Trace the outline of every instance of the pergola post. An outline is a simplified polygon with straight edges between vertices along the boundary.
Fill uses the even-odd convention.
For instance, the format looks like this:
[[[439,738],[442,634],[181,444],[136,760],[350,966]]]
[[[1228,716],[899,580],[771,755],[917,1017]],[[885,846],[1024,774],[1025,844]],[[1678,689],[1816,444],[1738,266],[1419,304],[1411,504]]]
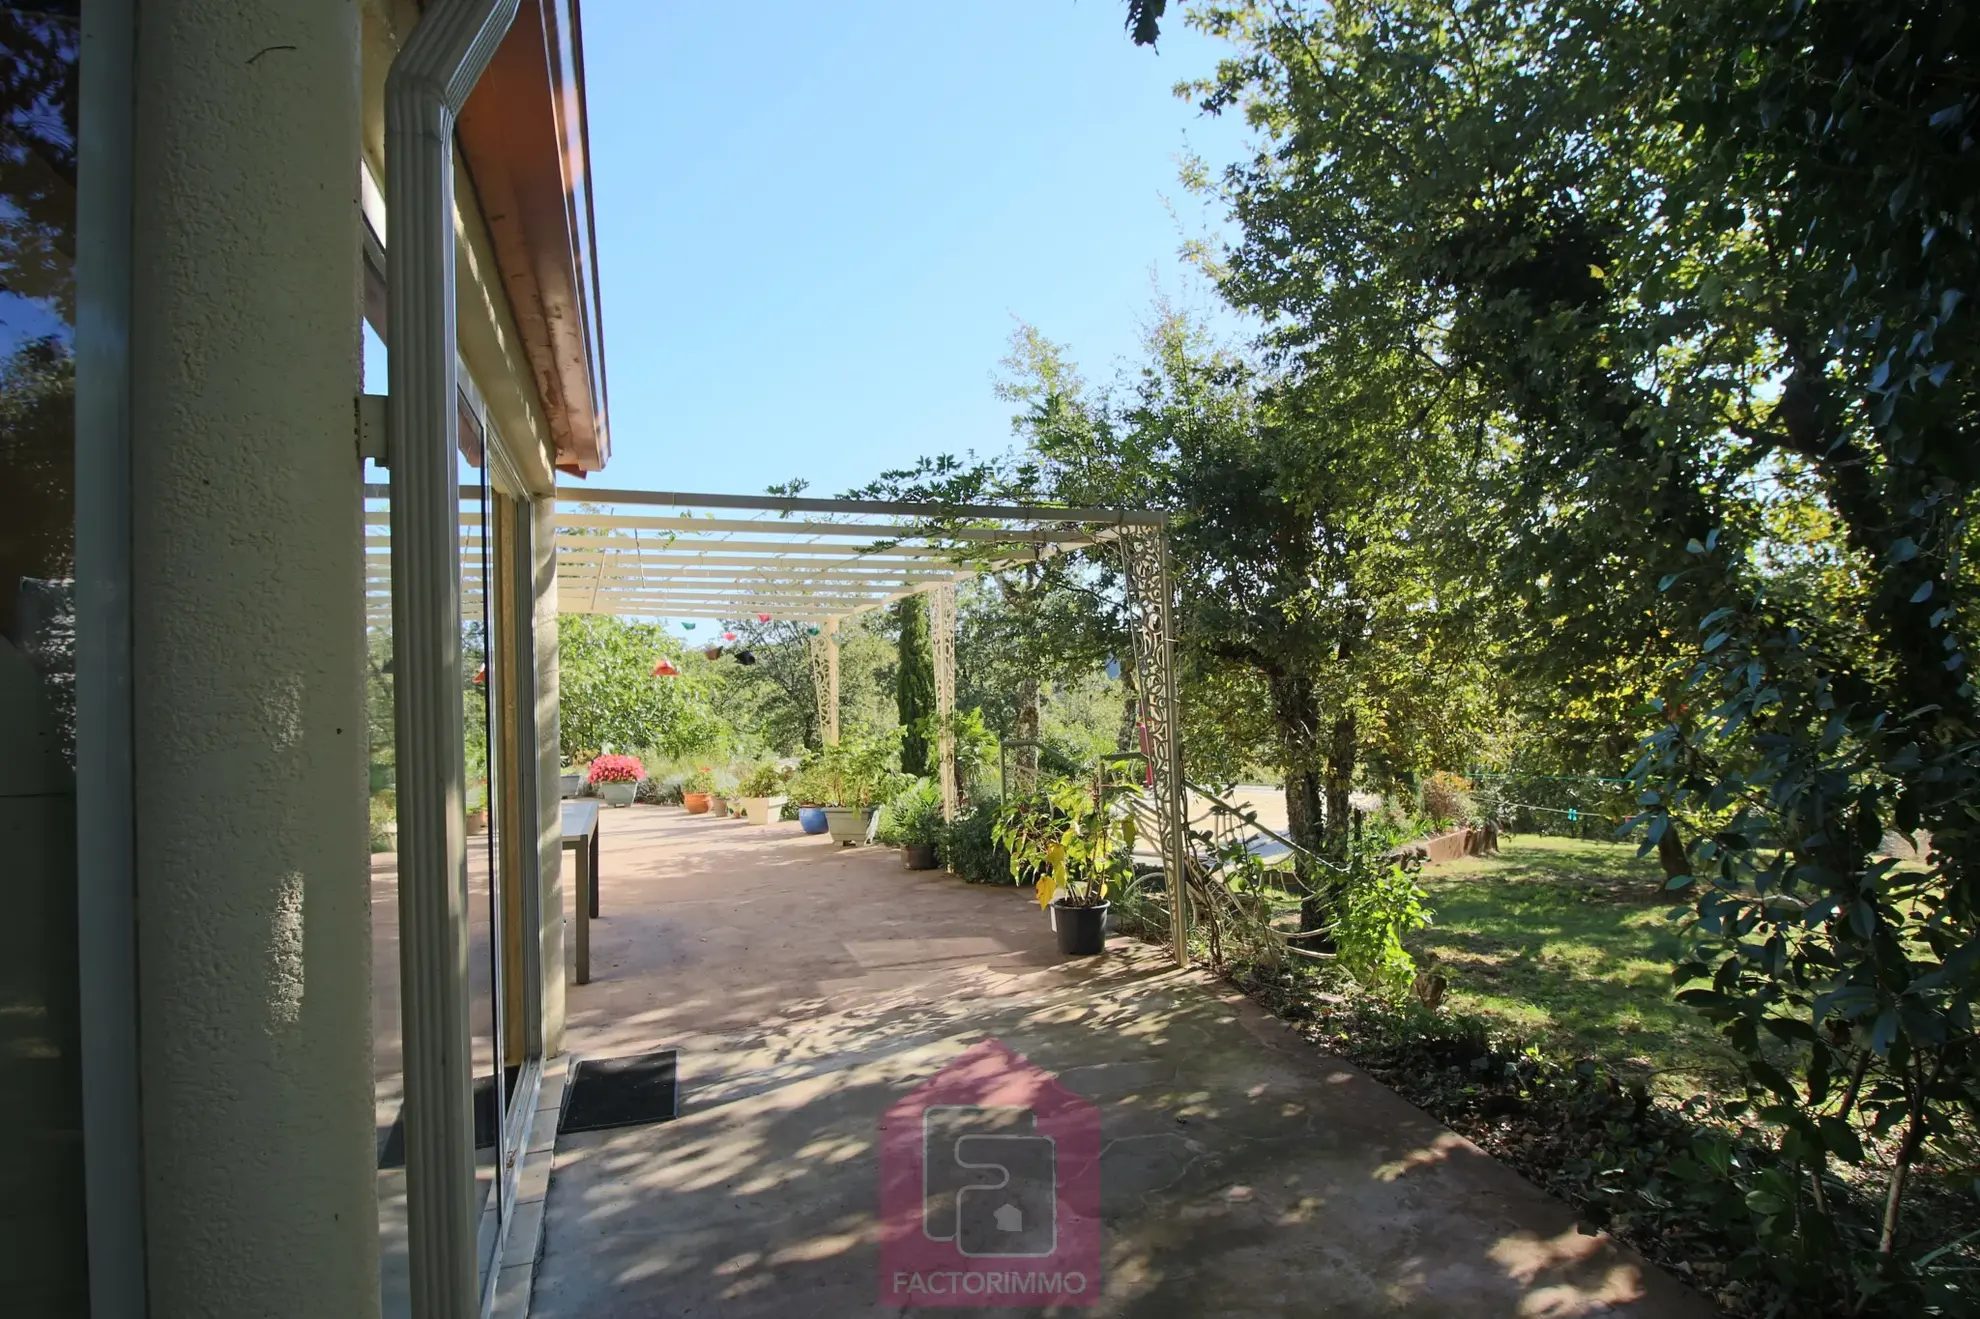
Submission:
[[[1158,824],[1171,916],[1172,955],[1180,967],[1189,965],[1187,937],[1189,918],[1185,865],[1184,782],[1173,653],[1173,588],[1169,577],[1165,531],[1159,527],[1136,530],[1122,537],[1131,615],[1134,621],[1134,647],[1140,691],[1142,750],[1148,757],[1152,803]]]
[[[824,621],[819,633],[811,638],[811,660],[821,739],[825,745],[835,745],[839,740],[839,620],[835,618]]]
[[[931,633],[935,683],[936,712],[938,723],[938,772],[944,819],[951,822],[956,818],[959,804],[959,788],[955,760],[955,737],[954,733],[957,590],[952,582],[928,591],[931,616]]]

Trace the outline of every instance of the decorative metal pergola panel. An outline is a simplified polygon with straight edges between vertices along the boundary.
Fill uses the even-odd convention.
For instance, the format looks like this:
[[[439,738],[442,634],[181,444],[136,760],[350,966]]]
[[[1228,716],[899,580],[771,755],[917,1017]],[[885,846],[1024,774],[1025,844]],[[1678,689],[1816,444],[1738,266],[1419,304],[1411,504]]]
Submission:
[[[929,595],[940,735],[940,784],[945,815],[952,819],[959,805],[950,719],[954,711],[958,583],[1104,544],[1123,558],[1132,621],[1143,752],[1150,766],[1148,802],[1158,823],[1170,902],[1174,955],[1186,965],[1188,920],[1184,878],[1183,785],[1173,660],[1173,599],[1167,564],[1165,515],[1153,511],[1037,506],[959,505],[559,487],[556,541],[558,602],[561,612],[635,617],[740,620],[763,616],[817,627],[809,645],[823,739],[839,738],[839,645],[843,621],[915,594]],[[390,514],[385,486],[366,487],[367,614],[378,623],[390,618]],[[476,613],[482,590],[483,534],[479,509],[464,505],[460,514],[463,610]]]

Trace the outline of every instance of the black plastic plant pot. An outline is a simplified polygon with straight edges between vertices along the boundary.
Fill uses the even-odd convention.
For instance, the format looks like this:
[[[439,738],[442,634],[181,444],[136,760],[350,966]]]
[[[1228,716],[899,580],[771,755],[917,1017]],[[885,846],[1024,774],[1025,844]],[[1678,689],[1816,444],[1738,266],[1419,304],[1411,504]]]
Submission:
[[[935,844],[908,844],[903,847],[903,854],[906,868],[910,870],[930,870],[936,868],[938,864]]]
[[[1054,902],[1054,926],[1061,953],[1067,955],[1095,955],[1104,952],[1108,903],[1103,902],[1095,906],[1070,906]]]

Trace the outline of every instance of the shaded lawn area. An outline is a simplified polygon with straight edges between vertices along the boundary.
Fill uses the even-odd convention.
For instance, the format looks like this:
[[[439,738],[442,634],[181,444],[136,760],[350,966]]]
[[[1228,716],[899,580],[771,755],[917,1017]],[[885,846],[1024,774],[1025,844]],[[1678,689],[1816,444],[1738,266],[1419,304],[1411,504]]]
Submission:
[[[1670,972],[1681,945],[1678,926],[1666,914],[1683,901],[1664,892],[1662,872],[1653,858],[1637,859],[1633,845],[1528,835],[1505,840],[1498,855],[1425,866],[1419,879],[1434,913],[1432,925],[1404,940],[1423,971],[1440,970],[1449,980],[1446,1002],[1458,1010],[1478,1013],[1546,1046],[1602,1060],[1626,1072],[1655,1073],[1655,1089],[1686,1092],[1733,1076],[1732,1056],[1711,1024],[1674,999]]]

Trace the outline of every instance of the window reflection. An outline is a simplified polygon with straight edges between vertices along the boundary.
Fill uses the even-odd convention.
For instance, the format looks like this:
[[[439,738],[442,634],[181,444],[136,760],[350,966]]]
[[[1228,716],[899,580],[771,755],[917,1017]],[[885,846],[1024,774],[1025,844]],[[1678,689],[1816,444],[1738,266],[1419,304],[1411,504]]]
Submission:
[[[9,1313],[78,1317],[86,1311],[77,973],[75,825],[74,368],[73,354],[79,32],[77,3],[0,7],[0,341],[0,850],[0,1179],[10,1229],[0,1235],[0,1269]]]

